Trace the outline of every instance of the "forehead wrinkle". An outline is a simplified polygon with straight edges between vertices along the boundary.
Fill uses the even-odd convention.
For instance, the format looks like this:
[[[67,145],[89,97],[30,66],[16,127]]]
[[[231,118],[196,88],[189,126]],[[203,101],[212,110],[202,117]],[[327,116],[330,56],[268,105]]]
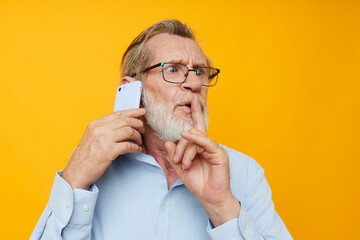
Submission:
[[[190,39],[189,43],[188,41],[189,45],[184,42],[183,43],[185,50],[187,53],[188,61],[187,59],[186,65],[193,63],[189,66],[192,67],[197,67],[205,65],[206,67],[206,57],[204,53],[198,44],[194,41]],[[191,45],[190,42],[190,41],[191,41]]]
[[[152,54],[151,64],[156,64],[159,62],[170,62],[170,61],[183,63],[183,64],[187,65],[191,64],[190,67],[207,66],[206,56],[198,44],[194,41],[190,39],[185,38],[174,35],[164,34],[159,34],[149,39],[147,43],[148,47]]]

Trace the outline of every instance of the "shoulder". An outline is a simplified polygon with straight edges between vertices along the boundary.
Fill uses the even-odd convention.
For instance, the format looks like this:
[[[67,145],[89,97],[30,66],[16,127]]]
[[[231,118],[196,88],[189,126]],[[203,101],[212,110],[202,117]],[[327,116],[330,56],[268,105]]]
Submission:
[[[229,155],[230,178],[231,188],[234,195],[236,197],[239,199],[245,199],[246,193],[251,186],[261,178],[264,176],[264,170],[254,159],[247,155],[230,148],[224,145],[221,145]]]
[[[229,156],[229,160],[230,168],[231,170],[235,170],[239,168],[245,168],[249,171],[258,171],[263,172],[263,170],[262,168],[254,159],[247,155],[243,153],[239,152],[224,145],[219,145],[222,147],[223,147],[228,154]],[[234,168],[236,169],[231,169]]]

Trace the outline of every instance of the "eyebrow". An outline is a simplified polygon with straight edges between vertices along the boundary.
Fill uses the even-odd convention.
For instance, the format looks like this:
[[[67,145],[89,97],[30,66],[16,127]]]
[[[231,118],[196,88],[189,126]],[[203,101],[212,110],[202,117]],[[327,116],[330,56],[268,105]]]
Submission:
[[[208,67],[207,63],[196,63],[192,65],[192,68],[204,67]],[[187,66],[184,61],[180,60],[179,60],[172,59],[165,62],[168,62],[179,63],[183,64]]]
[[[206,64],[195,64],[194,63],[193,68],[203,67],[207,67],[209,66],[205,63]]]

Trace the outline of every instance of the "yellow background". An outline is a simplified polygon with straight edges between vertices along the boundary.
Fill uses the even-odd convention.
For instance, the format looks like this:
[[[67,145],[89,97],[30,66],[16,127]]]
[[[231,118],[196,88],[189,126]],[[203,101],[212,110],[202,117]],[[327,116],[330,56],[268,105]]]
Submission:
[[[89,122],[112,111],[116,86],[119,82],[119,66],[122,54],[133,38],[145,28],[164,18],[179,18],[193,28],[203,48],[221,71],[218,85],[209,91],[210,125],[209,135],[218,142],[227,145],[255,158],[264,169],[273,192],[273,198],[277,210],[295,239],[360,239],[359,222],[360,185],[358,178],[359,165],[360,115],[360,6],[359,1],[228,1],[195,1],[191,0],[173,1],[36,1],[0,0],[0,148],[1,218],[0,227],[1,239],[28,239],[47,202],[56,171],[63,168]]]

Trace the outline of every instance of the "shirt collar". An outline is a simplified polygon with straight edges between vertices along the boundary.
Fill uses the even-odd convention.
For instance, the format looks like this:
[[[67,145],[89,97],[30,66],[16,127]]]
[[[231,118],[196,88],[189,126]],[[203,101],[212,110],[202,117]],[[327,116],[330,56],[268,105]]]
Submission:
[[[141,153],[130,153],[129,155],[132,159],[137,160],[142,162],[147,163],[154,166],[161,168],[160,166],[155,159],[151,156],[147,154],[143,153],[139,152]]]
[[[139,152],[141,153],[131,153],[127,154],[133,159],[142,162],[155,166],[161,169],[161,168],[157,161],[150,155],[143,153]],[[183,185],[183,183],[179,177],[173,185],[172,188],[181,185]]]

